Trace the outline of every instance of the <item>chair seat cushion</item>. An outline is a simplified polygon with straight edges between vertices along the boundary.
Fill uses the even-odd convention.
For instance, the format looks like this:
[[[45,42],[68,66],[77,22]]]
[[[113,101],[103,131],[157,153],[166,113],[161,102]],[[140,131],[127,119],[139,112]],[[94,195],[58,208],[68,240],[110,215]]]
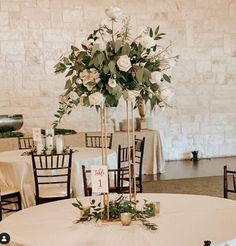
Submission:
[[[66,187],[61,186],[57,186],[53,185],[55,186],[50,186],[40,187],[39,193],[39,197],[44,198],[50,198],[63,197],[67,196],[67,192]],[[72,189],[70,189],[70,194],[72,193]]]

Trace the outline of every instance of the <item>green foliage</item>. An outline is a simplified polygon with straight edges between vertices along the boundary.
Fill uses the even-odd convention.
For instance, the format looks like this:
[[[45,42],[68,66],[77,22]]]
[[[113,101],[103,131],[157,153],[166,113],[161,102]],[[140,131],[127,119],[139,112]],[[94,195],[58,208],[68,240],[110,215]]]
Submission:
[[[163,59],[173,59],[177,60],[178,56],[169,57],[168,47],[162,49],[157,40],[162,39],[165,34],[159,32],[160,28],[158,25],[155,29],[148,27],[142,34],[137,37],[132,39],[130,32],[129,18],[124,18],[120,30],[114,32],[113,27],[115,23],[113,19],[111,28],[105,25],[101,26],[88,35],[87,39],[88,45],[82,44],[82,50],[72,45],[70,53],[66,56],[62,57],[60,61],[54,66],[56,74],[65,73],[66,80],[63,93],[59,102],[59,107],[55,115],[56,120],[53,123],[53,127],[57,127],[63,116],[72,112],[74,108],[81,105],[90,107],[94,106],[99,107],[99,105],[90,105],[89,98],[93,93],[100,92],[104,97],[105,107],[113,107],[118,105],[121,97],[127,100],[129,90],[134,90],[139,91],[139,97],[143,98],[145,102],[151,101],[152,108],[162,103],[166,104],[166,102],[162,102],[159,97],[155,95],[158,90],[159,85],[152,86],[150,81],[152,72],[159,71],[163,71],[169,69],[169,67],[162,67]],[[126,72],[118,66],[117,61],[124,55],[128,56],[128,61],[131,66],[124,62],[128,68]],[[141,39],[144,34],[150,37],[154,44],[147,48],[142,44]],[[117,87],[111,89],[108,85],[109,78],[116,79]],[[171,83],[171,77],[163,73],[163,78],[164,82]],[[86,70],[88,74],[81,78],[81,71],[83,75]],[[93,73],[97,73],[96,77]],[[103,43],[103,47],[100,45]]]
[[[54,130],[54,134],[57,135],[72,135],[78,133],[74,130],[70,129],[56,128]]]
[[[22,137],[25,135],[21,132],[13,131],[8,131],[6,132],[0,132],[0,138],[11,138],[18,137]]]
[[[158,226],[155,224],[148,221],[147,219],[152,217],[155,216],[155,212],[153,206],[145,201],[144,205],[142,210],[137,210],[136,205],[138,204],[138,200],[135,204],[130,201],[125,197],[123,195],[119,195],[114,201],[110,201],[109,204],[109,218],[112,220],[116,220],[120,218],[120,214],[126,212],[131,213],[134,220],[138,220],[142,222],[142,223],[147,229],[152,230],[157,230]],[[101,202],[100,202],[96,204],[95,198],[90,201],[90,206],[86,208],[83,205],[78,199],[76,199],[76,203],[72,203],[73,206],[77,208],[81,211],[83,211],[83,213],[80,219],[76,220],[76,223],[82,223],[80,222],[90,221],[94,219],[97,223],[97,221],[102,219],[106,219],[107,215],[107,206],[103,207],[102,208]]]

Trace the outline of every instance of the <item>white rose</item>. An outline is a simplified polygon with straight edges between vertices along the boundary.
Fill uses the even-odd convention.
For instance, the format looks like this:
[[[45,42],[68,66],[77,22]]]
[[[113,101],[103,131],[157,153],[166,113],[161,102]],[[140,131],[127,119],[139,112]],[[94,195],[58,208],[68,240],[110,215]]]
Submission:
[[[123,55],[122,57],[121,55],[117,62],[117,64],[119,68],[120,72],[121,71],[127,72],[132,66],[130,60],[130,59],[127,55]]]
[[[173,96],[174,94],[175,93],[166,86],[161,86],[161,88],[159,90],[159,96],[162,101],[169,102]]]
[[[85,40],[81,43],[88,49],[92,49],[94,40],[92,39],[88,39],[90,40]]]
[[[158,71],[155,71],[151,73],[151,77],[150,81],[152,84],[157,83],[158,85],[161,81],[162,77],[162,73]]]
[[[105,8],[105,12],[108,17],[113,20],[116,20],[120,18],[122,14],[122,10],[120,8],[116,7],[111,7],[106,9]]]
[[[148,35],[143,35],[145,36],[142,36],[140,40],[140,44],[145,48],[148,49],[155,45],[156,43],[154,39]]]
[[[109,86],[113,88],[116,87],[117,84],[115,79],[109,78],[108,83]]]
[[[140,95],[140,91],[132,90],[128,90],[128,99],[129,101],[134,103],[137,96],[138,97]]]
[[[89,96],[89,103],[91,106],[94,105],[99,105],[99,106],[103,105],[104,101],[104,97],[100,92],[96,92],[92,94]]]

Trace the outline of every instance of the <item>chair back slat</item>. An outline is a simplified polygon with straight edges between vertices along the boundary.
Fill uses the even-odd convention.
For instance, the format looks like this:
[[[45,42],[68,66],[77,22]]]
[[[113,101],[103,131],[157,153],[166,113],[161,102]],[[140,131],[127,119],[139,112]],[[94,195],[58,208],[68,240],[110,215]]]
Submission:
[[[138,173],[138,176],[136,177],[137,183],[137,187],[138,187],[140,192],[142,192],[143,188],[142,187],[142,170],[144,154],[145,138],[144,136],[142,139],[137,139],[135,135],[135,155],[134,153],[135,160],[133,160],[133,148],[131,147],[130,159],[132,163],[135,163],[136,169]],[[123,167],[127,167],[129,164],[128,165],[129,154],[128,147],[121,147],[121,145],[119,145],[118,148],[118,166],[117,164],[118,169]]]
[[[235,180],[236,171],[230,170],[227,169],[227,165],[225,165],[223,169],[224,171],[223,170],[224,178],[224,198],[228,198],[228,193],[236,193],[236,178]]]
[[[32,137],[18,137],[18,148],[21,149],[31,149],[35,147],[35,145]]]
[[[93,148],[101,148],[102,146],[102,137],[98,135],[91,135],[87,133],[85,133],[85,141],[86,147]],[[113,134],[111,133],[107,135],[107,146],[110,150],[112,147]]]
[[[70,184],[71,176],[72,154],[72,149],[68,153],[58,154],[50,154],[44,153],[46,154],[39,155],[32,153],[32,162],[35,182],[35,186],[36,204],[41,203],[42,197],[40,197],[40,191],[41,185],[63,185],[62,189],[65,189],[65,198],[70,198]]]

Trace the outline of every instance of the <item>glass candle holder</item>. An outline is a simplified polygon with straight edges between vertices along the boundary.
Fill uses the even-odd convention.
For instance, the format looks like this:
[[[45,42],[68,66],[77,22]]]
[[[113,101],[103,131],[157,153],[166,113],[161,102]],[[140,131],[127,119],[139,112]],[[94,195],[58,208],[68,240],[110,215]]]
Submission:
[[[63,152],[64,148],[64,140],[63,135],[57,135],[56,138],[56,148],[57,154],[61,154]]]

